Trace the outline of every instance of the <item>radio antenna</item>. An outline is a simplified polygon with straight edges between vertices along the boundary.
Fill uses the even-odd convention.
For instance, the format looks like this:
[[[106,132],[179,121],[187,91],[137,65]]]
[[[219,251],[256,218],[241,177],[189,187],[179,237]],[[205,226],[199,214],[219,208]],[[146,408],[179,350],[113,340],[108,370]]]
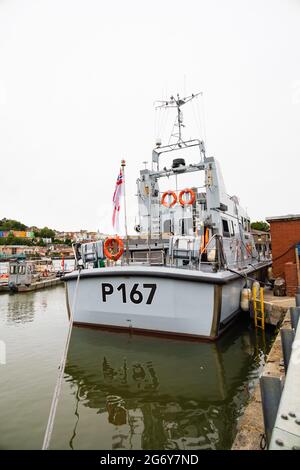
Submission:
[[[176,99],[172,94],[169,101],[161,100],[163,101],[156,101],[157,105],[154,109],[165,108],[165,109],[172,108],[177,108],[177,115],[176,120],[174,126],[178,127],[178,132],[171,135],[171,137],[177,137],[177,143],[182,142],[182,128],[185,127],[183,123],[183,115],[181,109],[181,107],[198,96],[204,94],[200,91],[199,93],[190,95],[190,96],[182,98],[181,99],[178,93]]]

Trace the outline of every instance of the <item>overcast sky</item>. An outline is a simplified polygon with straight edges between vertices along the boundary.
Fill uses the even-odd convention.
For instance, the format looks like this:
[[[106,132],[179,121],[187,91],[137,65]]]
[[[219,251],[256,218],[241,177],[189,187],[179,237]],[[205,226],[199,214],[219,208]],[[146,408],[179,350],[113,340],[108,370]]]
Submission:
[[[126,158],[128,212],[132,227],[136,210],[136,180],[143,161],[150,161],[156,131],[153,101],[175,93],[187,94],[203,91],[207,153],[220,161],[228,193],[237,195],[253,221],[267,216],[299,213],[300,137],[300,0],[126,0],[105,1],[101,0],[0,0],[0,147],[1,169],[0,217],[15,218],[28,225],[47,226],[62,230],[86,228],[90,230],[111,231],[112,196],[121,159]],[[187,123],[186,137],[192,132]]]

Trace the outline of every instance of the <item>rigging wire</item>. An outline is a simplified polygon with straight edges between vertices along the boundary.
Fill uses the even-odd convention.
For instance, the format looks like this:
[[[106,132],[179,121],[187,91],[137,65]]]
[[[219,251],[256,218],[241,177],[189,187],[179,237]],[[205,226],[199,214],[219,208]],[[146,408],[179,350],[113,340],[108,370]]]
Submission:
[[[175,137],[176,137],[175,130],[175,128],[177,120],[176,118],[173,124],[171,132],[169,137],[168,144],[169,145],[171,141],[172,138]]]
[[[199,118],[199,114],[196,113],[196,108],[198,108],[198,106],[194,102],[193,99],[191,103],[192,105],[192,110],[194,115],[195,125],[196,123],[196,128],[198,128],[199,136],[202,136],[203,138],[203,133],[201,120]]]
[[[292,244],[287,250],[276,257],[274,258],[272,258],[272,262],[277,260],[279,259],[288,253],[289,251],[297,246],[297,244]]]
[[[169,108],[164,108],[163,110],[162,108],[163,113],[162,130],[161,128],[162,139],[164,135],[164,134],[169,118]]]
[[[59,367],[58,377],[52,400],[48,421],[46,429],[43,443],[42,450],[48,450],[49,446],[53,429],[56,412],[60,394],[64,375],[64,370],[65,368],[72,330],[73,326],[74,316],[77,300],[79,282],[80,278],[81,269],[79,266],[78,273],[72,307],[70,314],[70,323],[66,342],[65,346]]]

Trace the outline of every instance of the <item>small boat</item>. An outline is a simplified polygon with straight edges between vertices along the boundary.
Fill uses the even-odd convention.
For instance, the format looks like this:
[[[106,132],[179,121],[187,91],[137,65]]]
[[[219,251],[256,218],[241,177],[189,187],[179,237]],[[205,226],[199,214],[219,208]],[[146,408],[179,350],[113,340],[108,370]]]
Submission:
[[[26,292],[56,285],[60,281],[55,279],[55,274],[51,272],[51,266],[48,261],[40,260],[33,261],[15,260],[9,262],[8,288],[11,293],[22,292]]]
[[[177,95],[160,106],[175,108],[177,113],[176,133],[171,136],[175,142],[163,146],[159,140],[152,152],[152,169],[143,168],[137,181],[139,221],[135,228],[137,236],[115,237],[74,247],[78,269],[65,276],[68,309],[76,324],[118,329],[134,330],[141,333],[185,336],[191,338],[204,338],[213,340],[226,330],[240,311],[241,290],[245,287],[251,287],[253,280],[264,280],[271,262],[268,253],[263,257],[257,252],[250,227],[250,220],[246,211],[240,206],[238,198],[227,194],[219,163],[215,158],[207,156],[204,141],[198,139],[184,140],[182,136],[183,121],[181,108],[198,95],[181,98]],[[174,186],[163,192],[158,184],[163,180],[173,182]],[[164,159],[171,156],[172,163],[164,165]],[[192,154],[197,161],[186,162]],[[188,184],[189,178],[195,182]],[[76,290],[78,275],[80,280]]]

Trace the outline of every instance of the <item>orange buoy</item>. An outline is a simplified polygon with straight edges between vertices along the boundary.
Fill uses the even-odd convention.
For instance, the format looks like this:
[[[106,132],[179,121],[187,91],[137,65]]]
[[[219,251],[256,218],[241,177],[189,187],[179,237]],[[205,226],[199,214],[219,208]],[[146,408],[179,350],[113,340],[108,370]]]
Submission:
[[[191,205],[194,203],[195,199],[195,194],[193,190],[191,189],[187,188],[183,190],[179,193],[179,202],[182,206],[187,205]],[[189,194],[190,196],[191,197],[187,200],[183,199],[183,197],[185,194]]]
[[[165,192],[164,192],[161,199],[161,204],[168,208],[172,207],[176,204],[177,200],[177,196],[175,192],[170,190]],[[168,196],[172,196],[172,201],[167,202],[166,199]]]
[[[104,245],[104,253],[107,258],[111,260],[116,261],[121,257],[124,251],[124,245],[122,240],[117,236],[115,237],[109,237],[105,240]],[[117,250],[115,253],[115,248],[117,248]]]

